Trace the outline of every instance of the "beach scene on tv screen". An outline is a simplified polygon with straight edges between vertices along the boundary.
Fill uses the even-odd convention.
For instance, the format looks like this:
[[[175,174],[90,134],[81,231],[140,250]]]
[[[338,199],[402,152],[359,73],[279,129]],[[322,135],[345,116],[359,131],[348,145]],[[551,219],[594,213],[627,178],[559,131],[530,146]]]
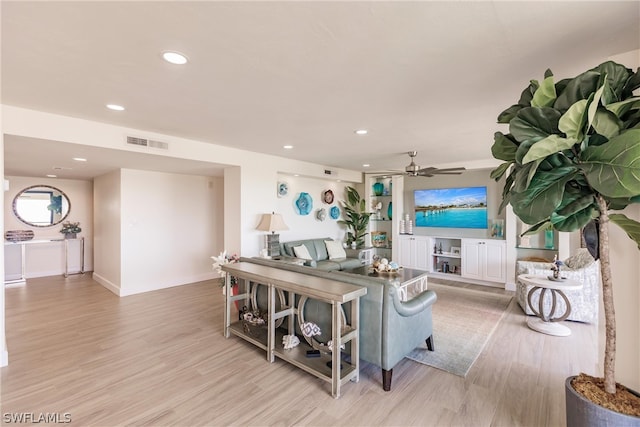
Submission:
[[[462,188],[432,189],[414,190],[415,225],[419,227],[478,228],[487,229],[487,192],[486,187],[466,187]]]

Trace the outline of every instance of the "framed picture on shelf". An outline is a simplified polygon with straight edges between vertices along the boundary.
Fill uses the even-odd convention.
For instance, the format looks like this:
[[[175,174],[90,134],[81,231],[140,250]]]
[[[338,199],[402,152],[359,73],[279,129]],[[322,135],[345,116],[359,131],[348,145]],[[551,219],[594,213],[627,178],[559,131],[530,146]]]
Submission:
[[[460,247],[451,247],[451,253],[455,255],[460,255],[461,251]]]

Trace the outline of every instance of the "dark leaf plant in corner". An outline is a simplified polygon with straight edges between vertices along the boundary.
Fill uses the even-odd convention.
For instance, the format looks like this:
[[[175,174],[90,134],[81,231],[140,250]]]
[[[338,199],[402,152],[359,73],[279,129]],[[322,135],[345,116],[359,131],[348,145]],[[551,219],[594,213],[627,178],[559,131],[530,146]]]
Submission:
[[[505,162],[491,172],[491,177],[497,181],[506,175],[500,211],[508,204],[512,205],[514,213],[526,224],[534,224],[524,233],[532,233],[549,227],[562,232],[582,231],[591,253],[595,259],[600,259],[606,334],[604,361],[604,388],[607,393],[616,395],[615,369],[616,330],[609,248],[609,223],[621,227],[640,249],[640,224],[621,213],[612,213],[631,204],[640,202],[640,96],[634,96],[633,91],[640,87],[640,69],[635,72],[617,63],[608,61],[571,79],[565,79],[555,82],[551,71],[547,70],[541,83],[533,79],[523,92],[517,104],[508,108],[498,116],[498,123],[509,124],[509,133],[495,132],[492,151],[494,157]]]
[[[357,190],[354,187],[348,186],[345,188],[346,194],[346,201],[341,201],[344,213],[344,219],[337,222],[347,226],[348,230],[346,244],[351,245],[355,241],[357,249],[364,246],[364,238],[366,235],[371,213],[366,212],[366,205],[365,200],[361,198]]]

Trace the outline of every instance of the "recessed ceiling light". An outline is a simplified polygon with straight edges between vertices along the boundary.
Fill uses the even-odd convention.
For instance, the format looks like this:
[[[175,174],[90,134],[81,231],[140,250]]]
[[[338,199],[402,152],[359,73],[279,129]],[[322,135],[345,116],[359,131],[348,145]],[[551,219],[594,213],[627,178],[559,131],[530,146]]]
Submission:
[[[369,165],[371,164],[364,164],[362,166],[366,168],[371,166]]]
[[[88,159],[78,157],[74,157],[73,160],[75,161],[82,162],[86,162],[87,160]]]
[[[178,52],[172,51],[165,51],[167,52],[163,52],[162,56],[164,60],[170,63],[177,65],[182,65],[187,64],[188,60],[186,56]]]
[[[283,148],[286,149],[291,149],[294,147],[291,145],[284,145]]]
[[[358,135],[366,135],[368,132],[368,130],[364,129],[360,129],[353,131]]]
[[[299,174],[294,174],[294,177],[299,177]]]
[[[51,174],[47,174],[46,177],[51,178],[57,178],[57,175]]]
[[[123,106],[115,104],[108,104],[105,106],[109,109],[116,111],[124,111],[125,109]]]

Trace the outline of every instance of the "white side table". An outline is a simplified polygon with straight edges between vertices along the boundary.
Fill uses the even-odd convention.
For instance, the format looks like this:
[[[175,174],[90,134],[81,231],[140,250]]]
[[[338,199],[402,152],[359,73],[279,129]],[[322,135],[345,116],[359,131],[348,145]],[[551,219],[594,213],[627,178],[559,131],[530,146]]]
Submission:
[[[567,279],[559,281],[551,280],[546,276],[526,274],[518,276],[518,280],[532,287],[527,296],[527,302],[531,310],[536,314],[537,318],[527,317],[527,325],[533,330],[550,335],[559,336],[567,336],[571,335],[571,331],[568,327],[558,323],[566,319],[571,314],[571,305],[563,290],[576,289],[582,288],[582,283],[571,279]],[[557,303],[558,296],[562,298],[567,306],[563,314],[556,313]],[[544,312],[544,302],[547,295],[551,298],[551,308],[548,314]],[[532,303],[532,296],[536,291],[540,291],[538,307],[534,307]]]

